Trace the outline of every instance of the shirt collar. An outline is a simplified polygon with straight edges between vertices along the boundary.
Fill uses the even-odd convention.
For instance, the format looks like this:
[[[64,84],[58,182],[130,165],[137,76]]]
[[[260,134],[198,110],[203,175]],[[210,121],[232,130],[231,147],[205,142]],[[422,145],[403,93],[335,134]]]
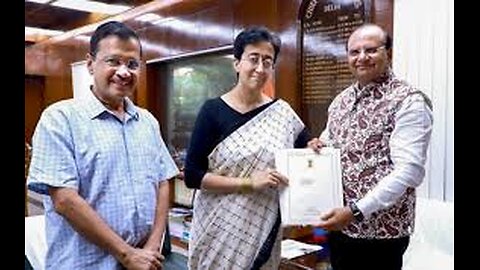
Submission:
[[[86,110],[89,117],[93,119],[99,116],[104,113],[109,113],[108,109],[98,99],[93,93],[92,87],[91,85],[85,99],[86,105]],[[125,111],[128,116],[133,119],[138,120],[139,114],[136,107],[131,100],[127,97],[124,98]]]
[[[124,100],[125,106],[125,110],[128,115],[132,118],[136,120],[138,120],[139,116],[139,114],[136,107],[131,100],[127,97],[125,97]]]
[[[381,91],[383,92],[387,90],[386,88],[382,87],[381,86],[390,81],[394,78],[394,74],[390,67],[388,68],[386,72],[363,87],[360,87],[358,81],[354,83],[353,88],[357,94],[364,95],[368,95],[368,92],[371,92],[376,89]]]

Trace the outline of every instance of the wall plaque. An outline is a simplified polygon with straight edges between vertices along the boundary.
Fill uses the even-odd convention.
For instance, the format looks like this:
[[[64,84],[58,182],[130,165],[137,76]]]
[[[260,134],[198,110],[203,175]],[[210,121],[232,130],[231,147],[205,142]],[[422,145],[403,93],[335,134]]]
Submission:
[[[370,20],[370,0],[304,0],[301,5],[299,13],[300,65],[300,88],[302,92],[302,117],[311,132],[312,136],[318,136],[325,126],[328,106],[336,95],[346,87],[352,83],[354,79],[347,65],[346,48],[347,39],[354,29]]]

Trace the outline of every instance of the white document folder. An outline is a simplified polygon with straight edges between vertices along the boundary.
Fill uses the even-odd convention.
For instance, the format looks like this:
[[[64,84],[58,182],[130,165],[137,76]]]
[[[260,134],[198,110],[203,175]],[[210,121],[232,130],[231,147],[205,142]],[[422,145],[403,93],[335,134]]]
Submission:
[[[282,219],[282,225],[314,225],[320,223],[320,215],[324,212],[336,207],[343,207],[343,190],[341,177],[340,154],[340,150],[330,147],[323,147],[319,154],[310,149],[286,149],[277,151],[275,155],[275,162],[277,170],[289,178],[289,185],[280,190],[280,208]]]

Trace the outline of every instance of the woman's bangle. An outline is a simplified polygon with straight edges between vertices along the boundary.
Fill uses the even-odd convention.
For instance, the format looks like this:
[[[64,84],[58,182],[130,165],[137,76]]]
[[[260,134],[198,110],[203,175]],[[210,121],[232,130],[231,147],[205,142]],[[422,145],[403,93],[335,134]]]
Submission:
[[[241,178],[240,188],[239,189],[240,193],[249,193],[253,191],[253,183],[251,179],[249,178]]]

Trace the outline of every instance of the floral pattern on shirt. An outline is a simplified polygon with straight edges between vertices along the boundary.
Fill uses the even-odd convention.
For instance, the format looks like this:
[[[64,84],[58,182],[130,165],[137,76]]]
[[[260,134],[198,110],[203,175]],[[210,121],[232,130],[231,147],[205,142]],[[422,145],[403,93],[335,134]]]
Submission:
[[[357,84],[351,86],[343,91],[332,103],[329,109],[329,118],[328,123],[330,138],[334,145],[341,146],[342,177],[344,192],[344,203],[355,202],[362,198],[393,170],[394,166],[390,158],[390,151],[389,140],[395,126],[395,115],[403,100],[408,96],[419,91],[404,82],[398,79],[389,71],[379,80],[359,89]],[[414,214],[415,192],[413,188],[408,188],[405,192],[393,206],[373,213],[371,217],[360,222],[353,221],[344,231],[348,236],[359,238],[395,238],[409,235],[413,232],[414,220]]]

